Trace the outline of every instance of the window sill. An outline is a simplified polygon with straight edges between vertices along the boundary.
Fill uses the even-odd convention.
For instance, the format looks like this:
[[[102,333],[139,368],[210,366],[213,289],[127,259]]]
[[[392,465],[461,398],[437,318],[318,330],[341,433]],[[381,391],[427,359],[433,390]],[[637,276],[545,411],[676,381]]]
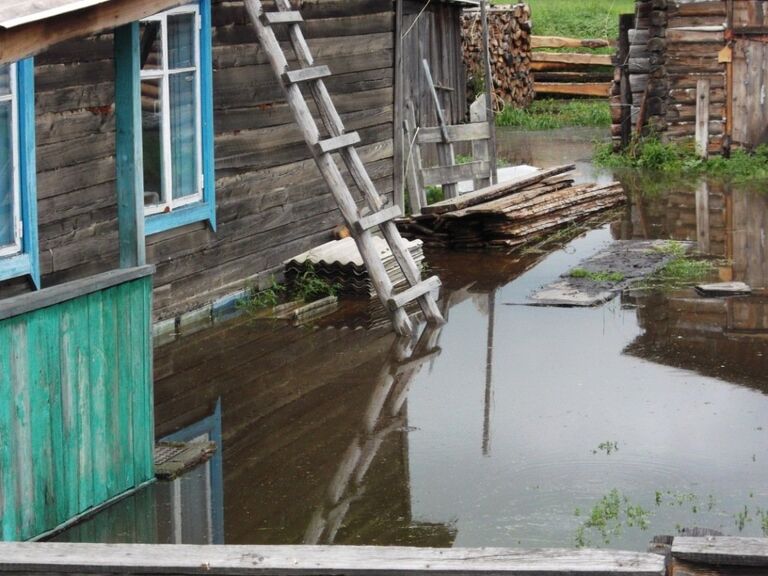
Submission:
[[[171,212],[150,215],[145,217],[145,236],[147,236],[201,221],[209,221],[213,230],[215,231],[215,210],[209,203],[203,202],[192,204],[176,209]]]
[[[10,279],[28,275],[32,275],[32,264],[31,259],[28,254],[19,254],[14,256],[0,257],[0,281],[4,281]]]

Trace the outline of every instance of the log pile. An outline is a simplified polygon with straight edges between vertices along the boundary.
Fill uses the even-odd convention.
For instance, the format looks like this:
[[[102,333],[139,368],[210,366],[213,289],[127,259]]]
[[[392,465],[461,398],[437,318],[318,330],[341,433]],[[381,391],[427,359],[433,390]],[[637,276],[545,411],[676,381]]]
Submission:
[[[512,249],[517,248],[559,227],[621,204],[625,201],[624,189],[618,181],[602,187],[592,184],[575,184],[570,174],[574,168],[572,164],[546,170],[425,207],[420,215],[399,222],[398,226],[406,237],[422,239],[427,246],[445,248],[468,249],[497,248]]]
[[[535,97],[532,77],[530,71],[531,61],[530,8],[523,3],[509,6],[494,7],[488,11],[489,40],[494,89],[494,109],[498,111],[509,105],[516,107],[524,107],[529,105]],[[479,10],[464,10],[462,18],[462,36],[464,61],[468,75],[468,99],[470,103],[474,101],[476,93],[480,92],[484,84],[482,49],[482,28]]]

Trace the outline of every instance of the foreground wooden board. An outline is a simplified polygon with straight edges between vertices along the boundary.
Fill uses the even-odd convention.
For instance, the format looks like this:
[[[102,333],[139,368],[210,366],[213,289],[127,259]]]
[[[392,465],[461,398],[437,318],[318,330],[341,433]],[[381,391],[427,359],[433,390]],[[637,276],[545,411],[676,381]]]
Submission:
[[[441,214],[476,205],[501,197],[551,177],[571,171],[575,168],[575,163],[540,171],[505,182],[462,195],[457,198],[452,198],[426,206],[422,210],[422,214]]]
[[[468,549],[436,549],[401,547],[311,546],[217,546],[27,543],[0,543],[0,573],[80,573],[147,574],[151,573],[196,574],[271,574],[275,575],[368,574],[390,573],[416,575],[462,574],[473,573],[515,575],[610,575],[661,576],[665,572],[664,557],[652,554],[618,551],[575,549],[512,549],[490,548]]]
[[[716,536],[703,538],[685,537],[676,537],[673,542],[672,551],[674,559],[710,565],[747,566],[765,567],[768,574],[768,538],[732,537],[723,537]]]

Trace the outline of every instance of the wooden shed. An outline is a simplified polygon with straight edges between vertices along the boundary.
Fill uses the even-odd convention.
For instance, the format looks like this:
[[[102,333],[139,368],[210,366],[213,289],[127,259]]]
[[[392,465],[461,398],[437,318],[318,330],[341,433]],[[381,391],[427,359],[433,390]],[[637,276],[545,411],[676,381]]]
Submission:
[[[619,64],[625,65],[629,86],[622,97],[614,96],[614,106],[631,105],[634,126],[642,110],[644,123],[670,140],[695,137],[698,101],[699,105],[700,133],[705,129],[709,152],[727,151],[731,146],[751,149],[760,144],[768,142],[768,112],[765,106],[765,93],[768,80],[768,45],[765,40],[768,35],[768,3],[763,0],[636,0],[635,26],[627,33],[628,47]],[[618,123],[614,128],[614,137],[619,137]]]
[[[183,313],[202,309],[204,315],[248,285],[264,279],[286,259],[330,238],[341,217],[295,123],[241,2],[217,0],[17,0],[0,5],[0,438],[0,526],[3,539],[34,538],[152,478],[152,324],[163,320],[177,326]],[[325,82],[348,130],[357,130],[363,142],[358,150],[379,192],[390,199],[399,187],[397,113],[404,77],[395,57],[403,53],[398,40],[405,12],[403,2],[388,0],[297,0],[305,34],[319,64],[326,64],[334,74]],[[407,2],[421,13],[408,39],[426,47],[439,45],[442,34],[458,34],[457,2]],[[91,475],[91,490],[79,495],[71,488],[78,473]],[[435,16],[447,10],[456,15],[455,25]],[[429,57],[441,65],[441,50],[430,48]],[[87,422],[76,421],[83,405],[87,406]],[[20,468],[18,454],[34,463]],[[421,40],[422,25],[429,31],[429,42]],[[459,71],[455,61],[449,70],[455,80]],[[14,411],[10,398],[22,398]]]

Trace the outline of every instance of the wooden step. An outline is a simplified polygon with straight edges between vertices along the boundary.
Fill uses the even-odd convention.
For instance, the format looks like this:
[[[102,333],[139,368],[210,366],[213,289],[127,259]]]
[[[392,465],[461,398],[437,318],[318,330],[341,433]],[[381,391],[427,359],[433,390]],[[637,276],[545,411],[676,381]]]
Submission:
[[[339,135],[341,136],[334,137],[318,142],[317,146],[319,153],[331,153],[344,148],[358,144],[361,142],[361,138],[357,132],[350,132],[350,133]]]
[[[282,11],[278,12],[266,12],[262,13],[261,18],[262,22],[266,25],[283,24],[294,24],[303,22],[303,18],[300,12],[296,11]]]
[[[395,205],[394,206],[387,208],[373,214],[361,218],[353,224],[357,232],[362,232],[380,225],[393,219],[401,216],[402,212],[399,206]]]
[[[437,276],[433,276],[425,280],[390,298],[387,303],[390,310],[393,311],[402,308],[409,303],[437,289],[441,286],[441,282]]]
[[[283,74],[283,80],[287,83],[291,84],[321,79],[326,77],[331,76],[331,72],[327,65],[319,65],[321,66],[316,66],[304,68],[287,72]]]

